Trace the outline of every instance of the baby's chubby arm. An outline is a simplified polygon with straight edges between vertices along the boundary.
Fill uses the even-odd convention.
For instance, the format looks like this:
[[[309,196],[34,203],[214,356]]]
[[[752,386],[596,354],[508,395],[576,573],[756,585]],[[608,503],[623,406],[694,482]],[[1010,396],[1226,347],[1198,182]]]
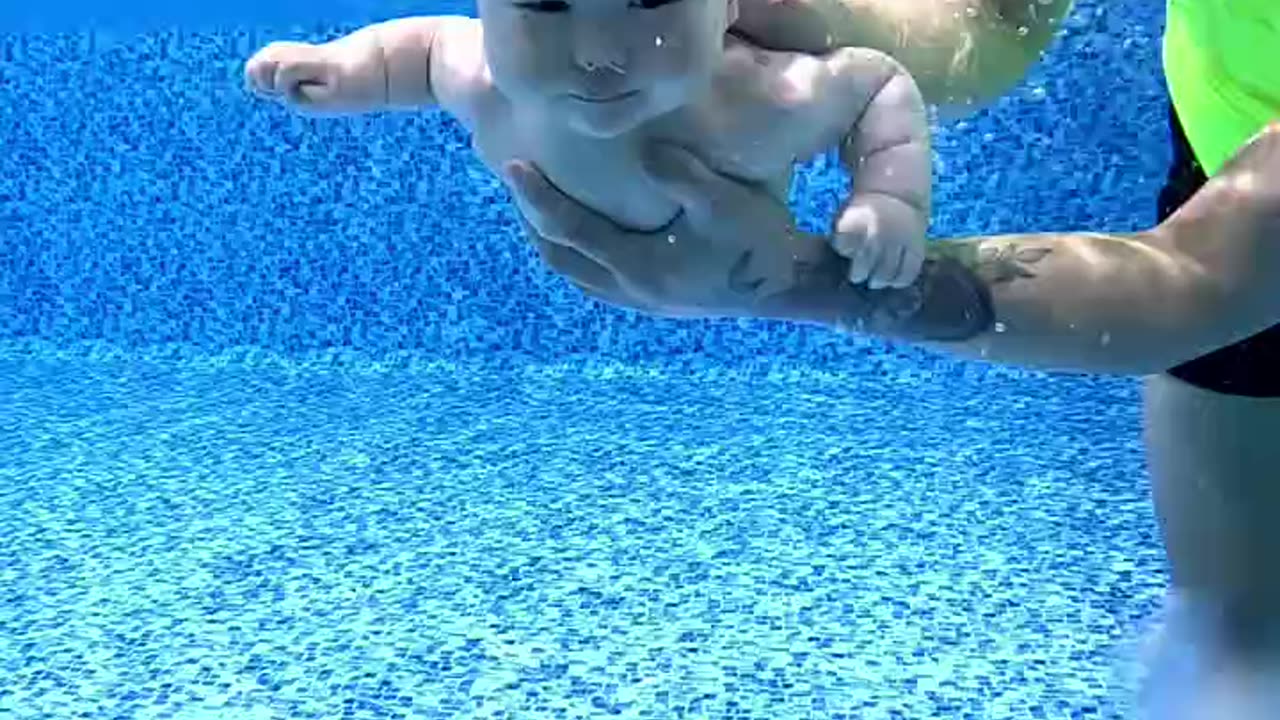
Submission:
[[[932,161],[928,119],[923,98],[914,80],[900,64],[881,52],[864,48],[846,48],[833,52],[827,59],[837,91],[844,94],[833,110],[844,115],[849,129],[839,147],[841,163],[853,176],[853,193],[837,218],[833,240],[835,250],[851,260],[850,280],[855,283],[867,282],[871,288],[908,286],[918,277],[924,259],[931,202]]]
[[[462,34],[476,21],[467,17],[435,16],[397,19],[370,25],[328,43],[274,42],[258,51],[246,64],[245,77],[249,89],[262,96],[277,100],[308,114],[341,115],[432,106],[436,104],[442,69],[432,62],[433,54],[449,34]]]

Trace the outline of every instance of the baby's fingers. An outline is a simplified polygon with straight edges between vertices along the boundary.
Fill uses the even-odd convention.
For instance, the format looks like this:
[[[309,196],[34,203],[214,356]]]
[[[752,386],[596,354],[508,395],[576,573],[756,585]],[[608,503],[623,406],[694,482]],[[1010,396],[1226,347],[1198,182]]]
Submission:
[[[270,59],[255,56],[244,67],[244,82],[247,88],[253,93],[264,96],[271,96],[275,94],[275,87],[274,82],[278,63]]]
[[[926,253],[924,243],[909,243],[902,246],[900,254],[900,261],[896,270],[888,274],[885,278],[884,287],[903,288],[911,286],[918,278],[922,270]]]
[[[848,279],[854,284],[862,284],[869,281],[877,267],[880,253],[875,239],[877,232],[875,214],[867,208],[854,206],[848,209],[839,219],[832,242],[833,247],[837,253],[849,260]]]
[[[276,91],[292,102],[304,105],[324,106],[335,96],[337,88],[326,63],[319,61],[304,61],[278,65],[274,79]]]

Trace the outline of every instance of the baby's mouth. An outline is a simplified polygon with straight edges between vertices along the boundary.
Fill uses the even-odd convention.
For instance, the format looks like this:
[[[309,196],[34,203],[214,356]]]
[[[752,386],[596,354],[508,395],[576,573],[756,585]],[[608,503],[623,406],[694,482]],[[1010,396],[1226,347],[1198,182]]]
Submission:
[[[569,93],[570,97],[581,102],[596,104],[605,104],[622,101],[636,95],[639,91],[633,90],[624,92],[611,94],[598,93]]]

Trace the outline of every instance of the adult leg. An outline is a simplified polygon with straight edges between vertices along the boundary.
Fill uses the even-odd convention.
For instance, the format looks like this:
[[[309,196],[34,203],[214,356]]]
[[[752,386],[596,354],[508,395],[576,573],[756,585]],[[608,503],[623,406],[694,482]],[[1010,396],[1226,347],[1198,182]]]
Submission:
[[[1169,611],[1146,692],[1150,720],[1197,720],[1223,717],[1233,720],[1271,720],[1280,715],[1280,398],[1234,396],[1199,388],[1166,374],[1148,379],[1145,390],[1146,440],[1154,497],[1173,577]]]
[[[1145,434],[1155,502],[1171,564],[1174,585],[1183,599],[1220,608],[1224,644],[1243,651],[1254,643],[1280,651],[1280,637],[1267,638],[1260,630],[1280,626],[1280,397],[1247,397],[1223,394],[1199,388],[1168,375],[1150,377],[1145,386]]]
[[[1260,720],[1280,715],[1280,525],[1280,335],[1280,325],[1202,356],[1148,380],[1144,389],[1145,438],[1154,499],[1174,580],[1164,627],[1151,670],[1145,709],[1152,720],[1167,720],[1227,717],[1242,720]],[[1171,215],[1206,181],[1173,113],[1174,166],[1159,201],[1161,218]]]

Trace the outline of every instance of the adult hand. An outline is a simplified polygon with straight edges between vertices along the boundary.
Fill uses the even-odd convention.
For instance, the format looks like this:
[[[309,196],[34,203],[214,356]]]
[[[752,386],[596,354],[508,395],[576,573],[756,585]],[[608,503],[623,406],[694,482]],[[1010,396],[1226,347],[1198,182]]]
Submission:
[[[515,161],[506,171],[531,237],[547,265],[589,294],[610,303],[652,314],[680,317],[749,317],[800,321],[908,339],[952,340],[970,337],[992,323],[990,301],[983,283],[962,263],[944,253],[926,261],[924,270],[912,287],[874,290],[848,282],[849,261],[835,252],[824,238],[795,230],[788,208],[766,189],[719,175],[687,151],[666,144],[648,149],[644,158],[649,177],[684,209],[668,227],[646,233],[624,229],[560,192],[531,164]]]
[[[684,209],[668,227],[642,233],[621,228],[607,218],[588,209],[559,191],[530,163],[512,162],[506,172],[518,205],[544,262],[585,292],[607,302],[652,314],[681,317],[774,317],[830,323],[823,301],[804,307],[786,301],[797,282],[814,283],[814,273],[828,272],[827,285],[842,284],[845,263],[819,238],[794,231],[790,210],[766,189],[721,176],[685,150],[669,145],[651,147],[644,157],[647,174]]]

